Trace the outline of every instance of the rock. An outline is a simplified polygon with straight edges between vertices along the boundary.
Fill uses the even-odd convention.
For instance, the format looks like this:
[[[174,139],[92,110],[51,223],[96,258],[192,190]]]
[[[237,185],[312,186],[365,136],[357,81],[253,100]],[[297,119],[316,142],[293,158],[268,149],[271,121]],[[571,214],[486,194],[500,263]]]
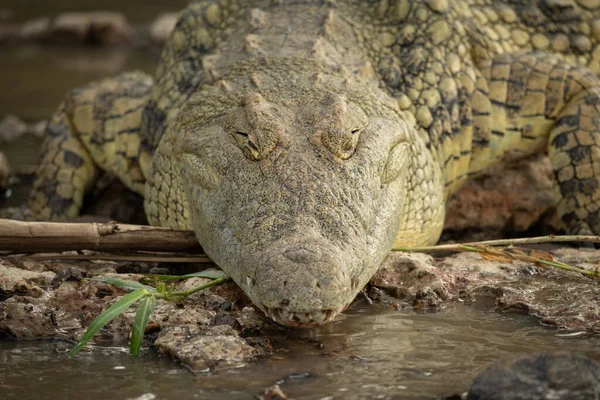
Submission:
[[[12,115],[6,115],[0,122],[0,142],[9,142],[16,139],[22,135],[27,129],[27,124],[22,121],[17,117]]]
[[[440,276],[439,271],[434,265],[434,261],[431,256],[419,253],[399,253],[386,258],[380,269],[371,280],[371,284],[385,291],[392,296],[407,303],[410,307],[425,308],[438,307],[452,297]]]
[[[501,311],[516,312],[536,316],[542,324],[555,326],[565,330],[576,330],[600,333],[598,318],[600,314],[600,286],[593,280],[579,274],[551,269],[538,269],[529,263],[518,261],[508,263],[482,259],[478,253],[459,253],[436,259],[424,254],[391,253],[371,281],[370,295],[377,301],[400,307],[434,308],[451,307],[454,302],[467,303],[475,302]],[[590,271],[595,271],[597,267],[591,260],[600,259],[600,250],[574,249],[556,247],[550,253],[557,259]]]
[[[11,170],[7,159],[1,151],[0,153],[0,193],[5,191],[8,188],[9,184],[9,179],[11,174]]]
[[[524,232],[537,222],[541,216],[552,211],[555,204],[553,196],[552,168],[548,157],[540,154],[532,157],[512,163],[502,164],[492,168],[473,180],[465,184],[448,202],[445,229],[456,231],[471,229],[499,232],[509,230],[513,232]]]
[[[54,325],[53,320],[53,312],[48,307],[48,296],[45,295],[38,298],[26,296],[14,296],[7,299],[0,303],[0,335],[7,335],[16,339],[49,338],[65,338],[65,335],[60,332]]]
[[[57,338],[75,341],[80,339],[93,319],[127,292],[123,290],[101,282],[80,280],[99,275],[139,281],[143,276],[135,274],[115,274],[115,269],[124,264],[105,262],[42,263],[25,258],[0,258],[0,335],[24,339]],[[234,366],[256,356],[269,354],[273,349],[265,335],[274,331],[253,332],[256,336],[240,336],[239,310],[231,311],[220,308],[218,312],[210,309],[214,304],[204,305],[196,297],[190,296],[177,304],[158,300],[146,330],[146,340],[162,351],[171,354],[193,369],[203,370],[209,368]],[[109,340],[122,343],[128,341],[137,309],[133,307],[118,316],[93,339]],[[238,301],[233,297],[222,298],[213,293],[208,299],[219,298],[230,305]],[[184,281],[176,284],[175,290],[180,290],[194,284]],[[222,295],[239,295],[234,290],[221,290]],[[215,291],[216,287],[195,294]],[[197,278],[195,284],[201,283],[203,279]],[[253,314],[249,308],[244,314]]]
[[[583,400],[600,398],[600,363],[586,357],[571,353],[552,353],[550,354],[530,354],[515,360],[501,361],[491,366],[475,378],[466,400]]]
[[[186,332],[185,327],[177,327],[164,331],[157,339],[154,344],[161,352],[168,353],[177,358],[190,367],[194,371],[199,371],[215,367],[222,364],[229,365],[239,364],[246,361],[255,355],[254,348],[248,345],[244,340],[239,337],[230,335],[224,336],[206,336],[200,335],[190,336],[190,332]]]
[[[259,396],[259,399],[264,400],[286,400],[290,399],[287,394],[283,392],[278,384],[276,384],[272,386],[265,389],[262,396]]]
[[[24,40],[42,40],[48,37],[51,23],[50,18],[46,17],[39,18],[27,21],[21,26],[20,31],[20,38]]]
[[[132,34],[132,30],[126,18],[123,14],[116,12],[71,12],[61,14],[54,19],[50,31],[50,40],[61,42],[77,42],[91,44],[102,45],[121,44],[129,42]]]
[[[49,286],[56,274],[50,271],[44,272],[35,272],[13,267],[9,262],[0,259],[0,298],[5,297],[10,297],[16,295],[35,297],[33,298],[42,296],[44,292],[39,285],[44,286]]]
[[[163,43],[167,40],[175,26],[180,13],[174,12],[172,13],[165,13],[158,16],[151,24],[149,30],[151,39],[156,42]]]

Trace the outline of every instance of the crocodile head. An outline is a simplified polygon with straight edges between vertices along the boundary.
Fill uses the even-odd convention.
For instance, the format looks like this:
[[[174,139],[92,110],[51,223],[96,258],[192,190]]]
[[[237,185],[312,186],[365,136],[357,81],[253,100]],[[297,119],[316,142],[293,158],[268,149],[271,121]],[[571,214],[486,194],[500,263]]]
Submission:
[[[390,250],[399,231],[410,182],[408,178],[415,160],[412,125],[405,121],[394,100],[375,86],[367,85],[355,79],[325,74],[294,74],[271,67],[250,75],[232,77],[204,88],[190,98],[178,114],[174,130],[171,160],[179,165],[179,179],[190,223],[206,253],[238,284],[257,306],[278,323],[289,326],[306,327],[323,324],[345,309],[376,271]]]

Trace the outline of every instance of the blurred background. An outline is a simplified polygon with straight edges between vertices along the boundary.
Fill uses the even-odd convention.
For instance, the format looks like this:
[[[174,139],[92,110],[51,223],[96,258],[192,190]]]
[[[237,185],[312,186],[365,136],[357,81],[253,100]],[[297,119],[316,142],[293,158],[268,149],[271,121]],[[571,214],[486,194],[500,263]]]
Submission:
[[[123,0],[108,0],[101,2],[89,0],[59,0],[50,2],[39,0],[3,0],[0,5],[0,119],[10,115],[16,116],[29,123],[48,118],[68,89],[126,69],[139,69],[152,72],[161,46],[175,23],[177,12],[187,4],[187,0],[157,1]]]
[[[158,0],[106,0],[102,2],[94,0],[3,0],[0,4],[0,207],[17,206],[25,200],[28,190],[28,181],[39,154],[39,146],[46,122],[64,98],[69,89],[127,70],[140,70],[153,74],[163,44],[174,27],[178,13],[187,4],[189,0],[172,0],[167,2]]]

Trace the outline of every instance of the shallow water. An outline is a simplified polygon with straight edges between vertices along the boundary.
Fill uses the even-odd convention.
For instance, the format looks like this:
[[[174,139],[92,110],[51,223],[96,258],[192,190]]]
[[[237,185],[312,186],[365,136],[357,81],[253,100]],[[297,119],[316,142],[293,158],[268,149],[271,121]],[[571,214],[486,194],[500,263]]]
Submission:
[[[156,66],[156,55],[149,55],[139,50],[135,51],[122,49],[32,46],[0,48],[0,118],[11,113],[26,121],[33,122],[49,118],[63,100],[68,90],[118,73],[122,71],[139,70],[153,74]]]
[[[433,313],[384,310],[380,307],[357,304],[337,321],[319,329],[291,331],[288,336],[274,339],[275,354],[270,358],[206,374],[194,374],[165,357],[148,350],[138,359],[132,359],[120,348],[104,348],[70,358],[64,354],[69,344],[52,342],[24,342],[0,341],[0,386],[6,399],[63,399],[67,398],[120,399],[136,398],[151,392],[158,399],[253,399],[267,387],[279,382],[283,391],[295,399],[430,399],[466,391],[474,375],[496,360],[529,352],[560,350],[575,351],[599,360],[600,336],[562,335],[558,331],[540,326],[534,318],[479,310],[462,305]]]

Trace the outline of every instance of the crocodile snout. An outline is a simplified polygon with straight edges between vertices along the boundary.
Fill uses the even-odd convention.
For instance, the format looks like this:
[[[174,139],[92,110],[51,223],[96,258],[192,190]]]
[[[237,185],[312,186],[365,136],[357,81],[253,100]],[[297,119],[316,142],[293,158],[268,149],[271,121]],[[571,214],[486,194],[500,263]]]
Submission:
[[[305,232],[288,236],[277,241],[264,250],[264,258],[256,280],[262,287],[257,291],[259,307],[270,317],[280,324],[297,327],[307,327],[319,325],[331,320],[351,302],[354,295],[350,273],[346,270],[341,251],[321,237],[312,237]]]
[[[283,252],[283,256],[288,259],[294,262],[302,264],[308,264],[312,263],[317,262],[322,259],[322,252],[318,245],[306,243],[306,244],[291,246]]]

